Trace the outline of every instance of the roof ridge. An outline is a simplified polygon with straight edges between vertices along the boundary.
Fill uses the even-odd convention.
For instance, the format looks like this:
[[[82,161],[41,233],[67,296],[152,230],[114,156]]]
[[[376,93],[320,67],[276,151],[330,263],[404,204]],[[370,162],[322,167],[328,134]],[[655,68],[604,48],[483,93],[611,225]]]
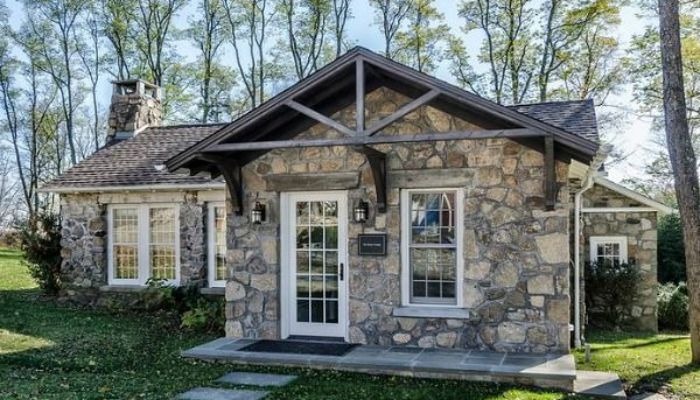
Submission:
[[[176,128],[199,127],[213,127],[230,124],[230,122],[206,123],[199,123],[193,122],[195,123],[185,123],[169,125],[149,126],[146,130],[155,129],[168,129]]]
[[[594,99],[586,98],[588,99],[566,100],[557,101],[551,100],[553,101],[548,101],[529,103],[521,103],[510,105],[505,106],[507,107],[516,107],[525,106],[542,105],[557,104],[580,103],[592,103]]]

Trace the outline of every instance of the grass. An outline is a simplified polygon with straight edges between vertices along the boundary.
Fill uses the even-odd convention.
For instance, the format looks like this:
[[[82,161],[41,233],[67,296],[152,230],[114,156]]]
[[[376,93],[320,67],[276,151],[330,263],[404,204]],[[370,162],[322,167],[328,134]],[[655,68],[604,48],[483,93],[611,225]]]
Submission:
[[[119,315],[106,312],[72,309],[42,298],[19,260],[19,252],[0,249],[0,399],[168,399],[195,386],[214,386],[213,381],[225,373],[234,370],[298,374],[299,379],[284,388],[273,389],[269,399],[536,399],[549,400],[571,398],[565,393],[523,387],[447,380],[432,380],[296,369],[238,366],[181,359],[179,355],[180,350],[211,340],[212,336],[184,332],[174,327],[171,321],[148,315]],[[641,336],[603,333],[593,335],[593,361],[579,366],[583,369],[613,370],[620,373],[632,391],[669,386],[672,392],[691,398],[699,392],[700,376],[697,367],[688,367],[688,338],[676,335]]]
[[[211,336],[183,332],[173,327],[172,323],[156,317],[144,315],[117,315],[105,312],[73,309],[42,299],[19,259],[19,253],[0,249],[0,399],[170,399],[175,395],[197,386],[214,386],[213,381],[224,373],[236,370],[293,373],[300,378],[284,388],[274,389],[269,399],[507,399],[567,399],[564,393],[512,386],[454,381],[418,379],[296,369],[249,367],[186,360],[179,357],[179,351],[215,338]]]
[[[584,352],[576,352],[577,366],[580,369],[605,371],[619,373],[628,393],[654,392],[667,393],[683,398],[692,399],[700,399],[700,365],[690,365],[690,343],[688,334],[660,334],[656,335],[639,333],[605,332],[593,332],[589,334],[588,340],[591,345],[591,362],[586,363]]]

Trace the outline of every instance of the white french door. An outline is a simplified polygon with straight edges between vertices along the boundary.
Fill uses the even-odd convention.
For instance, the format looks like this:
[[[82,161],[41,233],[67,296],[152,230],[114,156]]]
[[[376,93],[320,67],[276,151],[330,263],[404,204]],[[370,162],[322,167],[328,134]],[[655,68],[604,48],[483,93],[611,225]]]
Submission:
[[[347,191],[334,191],[332,192],[295,192],[282,194],[282,301],[282,334],[284,338],[290,335],[319,336],[347,338],[347,222],[348,217],[347,202]]]

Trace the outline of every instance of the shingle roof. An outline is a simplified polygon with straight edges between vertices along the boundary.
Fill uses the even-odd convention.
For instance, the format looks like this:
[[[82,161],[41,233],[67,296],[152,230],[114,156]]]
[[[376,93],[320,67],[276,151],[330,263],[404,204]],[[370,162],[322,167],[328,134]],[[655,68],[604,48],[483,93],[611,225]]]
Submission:
[[[510,106],[509,108],[544,122],[593,141],[598,141],[598,133],[594,102],[590,100],[582,100],[528,104]]]
[[[149,128],[131,138],[101,149],[45,185],[41,189],[47,191],[60,188],[78,188],[135,185],[164,184],[176,185],[207,184],[213,182],[208,176],[191,176],[169,172],[162,167],[159,171],[155,166],[162,166],[167,159],[191,146],[221,128],[225,124],[213,124],[209,125],[180,125]]]
[[[149,185],[159,184],[166,185],[178,185],[207,184],[213,182],[208,176],[190,176],[156,168],[169,159],[217,131],[227,124],[211,124],[209,125],[179,125],[149,128],[130,139],[122,141],[100,150],[42,187],[46,192],[54,189]],[[592,101],[584,100],[580,101],[552,102],[511,106],[509,108],[574,134],[596,141],[598,137],[595,113]]]

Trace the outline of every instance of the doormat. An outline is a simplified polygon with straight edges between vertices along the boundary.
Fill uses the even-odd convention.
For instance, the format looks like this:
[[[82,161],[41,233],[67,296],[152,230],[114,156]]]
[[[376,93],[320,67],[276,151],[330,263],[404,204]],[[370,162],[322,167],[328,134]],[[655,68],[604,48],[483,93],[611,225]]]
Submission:
[[[239,349],[238,351],[277,353],[307,354],[311,355],[340,356],[344,355],[356,346],[356,344],[341,343],[323,342],[295,341],[290,340],[259,340],[259,341]]]

